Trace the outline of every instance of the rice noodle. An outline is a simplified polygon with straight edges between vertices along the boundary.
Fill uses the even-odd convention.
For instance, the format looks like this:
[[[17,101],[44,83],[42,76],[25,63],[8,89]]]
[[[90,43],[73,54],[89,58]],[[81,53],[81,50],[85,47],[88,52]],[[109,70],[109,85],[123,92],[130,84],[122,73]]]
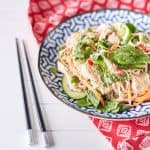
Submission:
[[[64,49],[59,52],[58,57],[59,61],[64,67],[57,66],[59,67],[61,72],[62,72],[68,76],[68,80],[69,80],[69,76],[74,75],[78,77],[80,81],[76,86],[72,86],[71,83],[69,84],[70,88],[77,91],[81,91],[86,89],[87,88],[91,90],[101,102],[104,106],[104,101],[101,94],[106,95],[110,98],[116,99],[118,102],[123,103],[128,103],[131,107],[139,104],[145,101],[146,101],[150,100],[150,72],[149,67],[146,63],[145,65],[145,69],[141,71],[142,70],[132,70],[130,69],[126,70],[126,74],[130,77],[130,79],[124,82],[122,82],[118,81],[106,87],[103,83],[94,66],[88,66],[88,64],[84,62],[77,61],[74,57],[74,51],[76,43],[78,43],[80,32],[78,32],[74,34],[68,39]],[[113,43],[115,48],[113,50],[117,48],[119,43],[119,38],[113,30],[111,26],[109,25],[103,25],[98,28],[98,30],[95,29],[97,28],[93,28],[96,35],[97,37],[99,34],[99,39],[104,39],[106,38]],[[116,65],[106,58],[105,62],[106,62],[107,65],[110,72],[116,75],[120,72],[116,69]]]

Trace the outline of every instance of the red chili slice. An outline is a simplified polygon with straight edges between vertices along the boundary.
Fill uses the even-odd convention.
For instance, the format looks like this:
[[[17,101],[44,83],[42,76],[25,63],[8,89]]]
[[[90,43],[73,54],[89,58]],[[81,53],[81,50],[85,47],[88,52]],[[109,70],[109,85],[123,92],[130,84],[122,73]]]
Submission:
[[[138,47],[142,50],[147,53],[148,52],[150,52],[150,43],[142,43],[144,44],[139,44],[139,46]]]
[[[87,61],[89,65],[93,65],[93,61],[90,59],[87,60]]]
[[[124,76],[125,75],[125,71],[124,70],[120,70],[120,71],[119,75]]]
[[[125,75],[125,71],[122,69],[121,69],[117,66],[116,65],[116,70],[119,71],[119,75],[124,76]]]

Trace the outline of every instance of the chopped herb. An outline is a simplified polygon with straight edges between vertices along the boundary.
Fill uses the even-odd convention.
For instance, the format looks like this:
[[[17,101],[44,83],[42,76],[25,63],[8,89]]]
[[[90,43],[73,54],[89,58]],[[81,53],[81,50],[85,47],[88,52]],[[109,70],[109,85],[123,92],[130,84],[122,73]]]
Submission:
[[[120,108],[119,111],[121,112],[129,109],[129,106],[128,105],[119,103]]]
[[[90,56],[90,57],[94,63],[95,64],[102,64],[103,63],[103,59],[104,59],[102,55],[99,54],[99,55],[95,53],[91,55]]]
[[[58,49],[59,51],[64,49],[65,47],[65,45],[60,45]]]
[[[129,79],[129,78],[126,74],[123,76],[117,76],[111,73],[108,69],[107,64],[103,61],[105,60],[101,61],[101,64],[97,65],[97,70],[99,73],[102,80],[104,84],[104,86],[107,86],[115,82],[120,81],[124,81]]]
[[[143,35],[142,34],[141,41],[145,43],[150,42],[150,37],[146,36],[147,35]]]
[[[71,83],[75,84],[79,82],[79,80],[77,76],[72,76],[71,79]]]
[[[79,46],[81,45],[78,45],[76,51],[75,50],[75,55],[77,59],[86,59],[90,56],[91,52],[91,51],[90,47],[83,48]]]
[[[83,103],[87,104],[89,103],[93,105],[96,109],[102,112],[106,112],[109,113],[107,112],[116,113],[121,112],[126,110],[129,109],[128,105],[119,103],[119,102],[114,99],[110,100],[105,100],[105,104],[104,108],[103,106],[101,106],[100,102],[95,96],[93,93],[94,92],[88,91],[87,94],[87,98],[86,100],[84,99]]]
[[[111,46],[112,44],[108,41],[103,39],[103,40],[98,41],[98,47],[103,49],[108,50]]]
[[[96,97],[93,92],[89,91],[87,91],[87,100],[89,100],[94,107],[97,108],[98,108],[98,107],[100,104],[100,102]]]
[[[86,81],[90,82],[92,80],[89,79]]]
[[[49,70],[51,73],[56,74],[58,71],[57,67],[51,67]]]
[[[92,32],[93,31],[91,27],[90,26],[87,30],[88,32]]]
[[[140,41],[140,37],[137,35],[135,35],[131,37],[131,40],[130,40],[133,45],[135,45],[139,43]]]
[[[128,105],[124,104],[122,104],[118,102],[114,99],[110,100],[105,101],[105,106],[104,107],[100,106],[99,108],[101,112],[105,112],[110,113],[108,112],[115,113],[121,113],[121,112],[126,110],[129,109]]]
[[[92,105],[90,101],[85,97],[85,98],[80,99],[76,101],[77,105],[81,107],[85,107],[90,106]]]
[[[83,45],[90,46],[93,44],[94,44],[94,43],[93,39],[87,38],[83,38],[81,42]]]
[[[96,50],[96,46],[95,42],[96,44],[95,39],[95,35],[92,35],[91,37],[83,35],[80,37],[80,39],[76,46],[75,51],[75,58],[84,60],[88,58],[93,51]]]
[[[131,33],[135,33],[136,31],[136,27],[132,24],[130,23],[125,24],[127,25],[130,30]]]

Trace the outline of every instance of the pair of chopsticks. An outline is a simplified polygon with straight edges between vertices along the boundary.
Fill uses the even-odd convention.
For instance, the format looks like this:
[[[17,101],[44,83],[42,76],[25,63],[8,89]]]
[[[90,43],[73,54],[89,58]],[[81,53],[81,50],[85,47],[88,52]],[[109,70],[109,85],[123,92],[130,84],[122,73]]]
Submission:
[[[38,121],[42,135],[44,146],[44,147],[48,147],[50,142],[49,141],[48,135],[45,124],[44,122],[42,113],[41,108],[39,103],[39,99],[38,97],[36,88],[33,76],[33,71],[32,73],[31,66],[29,60],[29,58],[27,52],[27,46],[24,40],[22,41],[21,41],[18,39],[16,39],[16,44],[18,60],[20,75],[20,79],[21,83],[22,91],[24,106],[26,121],[26,125],[29,141],[29,145],[34,145],[35,143],[34,137],[33,134],[33,127],[32,127],[30,114],[28,100],[29,102],[27,95],[28,95],[26,86],[25,85],[24,75],[25,75],[23,68],[23,64],[21,60],[21,56],[22,56],[24,50],[24,52],[26,61],[27,69],[28,67],[28,72],[30,79],[32,90],[34,98],[36,109],[38,120]],[[23,50],[21,47],[23,44]]]

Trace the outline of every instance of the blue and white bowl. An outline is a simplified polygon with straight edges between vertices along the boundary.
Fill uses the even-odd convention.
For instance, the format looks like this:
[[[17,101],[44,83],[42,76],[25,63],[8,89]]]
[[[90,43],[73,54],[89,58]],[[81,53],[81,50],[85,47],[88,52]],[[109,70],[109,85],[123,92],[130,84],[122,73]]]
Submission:
[[[107,9],[105,10],[98,11],[87,13],[73,17],[62,23],[58,26],[52,31],[48,33],[48,34],[44,40],[40,48],[38,64],[40,74],[45,84],[52,93],[60,100],[69,106],[79,111],[96,117],[112,119],[133,119],[139,117],[145,116],[146,115],[150,115],[150,102],[146,102],[139,106],[135,108],[132,108],[127,111],[120,113],[115,114],[111,113],[105,113],[97,112],[94,108],[88,107],[80,107],[77,105],[75,100],[67,96],[64,92],[62,88],[62,82],[61,82],[63,74],[59,72],[55,74],[49,71],[51,67],[57,67],[57,53],[60,45],[65,43],[67,37],[71,35],[72,33],[82,29],[88,28],[90,26],[97,26],[106,23],[118,22],[119,21],[124,22],[128,22],[132,23],[136,26],[138,30],[146,32],[150,34],[150,16],[126,10]]]

